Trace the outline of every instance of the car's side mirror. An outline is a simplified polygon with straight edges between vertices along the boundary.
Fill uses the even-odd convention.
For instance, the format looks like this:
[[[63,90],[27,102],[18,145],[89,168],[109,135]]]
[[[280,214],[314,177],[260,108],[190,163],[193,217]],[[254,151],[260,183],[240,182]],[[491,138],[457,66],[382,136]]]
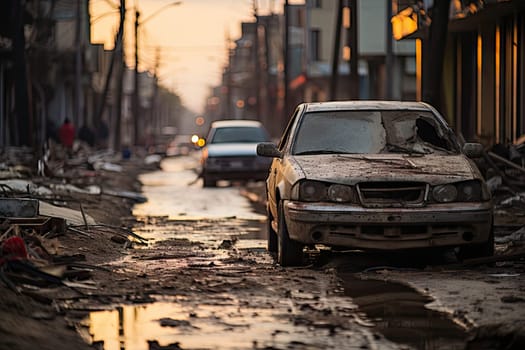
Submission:
[[[479,143],[465,143],[463,146],[463,151],[467,157],[472,158],[479,158],[483,156],[483,152],[484,152],[483,146]]]
[[[273,143],[269,142],[265,142],[263,143],[259,143],[257,146],[257,154],[260,156],[269,157],[282,158],[282,154],[277,148],[277,146]]]

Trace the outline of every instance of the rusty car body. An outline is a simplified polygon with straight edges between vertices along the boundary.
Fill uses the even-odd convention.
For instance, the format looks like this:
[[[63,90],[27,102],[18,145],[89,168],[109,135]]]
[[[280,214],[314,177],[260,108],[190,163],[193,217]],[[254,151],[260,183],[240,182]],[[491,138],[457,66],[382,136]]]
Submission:
[[[483,149],[480,144],[470,143],[460,144],[442,116],[429,104],[414,102],[379,101],[346,101],[340,102],[305,103],[297,107],[278,145],[267,143],[258,144],[258,155],[274,157],[267,180],[268,250],[277,253],[279,263],[284,266],[302,264],[303,247],[319,245],[348,248],[383,250],[398,250],[443,247],[455,248],[462,259],[493,254],[493,206],[491,196],[482,176],[472,158],[481,157]]]

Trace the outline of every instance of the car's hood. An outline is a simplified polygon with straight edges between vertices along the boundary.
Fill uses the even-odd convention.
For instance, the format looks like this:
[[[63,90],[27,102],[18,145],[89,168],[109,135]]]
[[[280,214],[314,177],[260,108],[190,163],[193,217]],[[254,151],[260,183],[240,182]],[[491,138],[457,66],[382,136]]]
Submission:
[[[257,143],[226,143],[222,144],[209,144],[206,146],[208,157],[216,157],[239,156],[253,156],[257,155],[256,151]]]
[[[387,154],[359,155],[353,154],[351,155],[322,155],[292,156],[290,160],[297,170],[301,170],[303,174],[298,176],[309,179],[334,182],[352,185],[360,182],[371,181],[416,181],[424,182],[434,185],[479,178],[481,175],[471,160],[463,155],[436,155],[410,156],[399,154]]]

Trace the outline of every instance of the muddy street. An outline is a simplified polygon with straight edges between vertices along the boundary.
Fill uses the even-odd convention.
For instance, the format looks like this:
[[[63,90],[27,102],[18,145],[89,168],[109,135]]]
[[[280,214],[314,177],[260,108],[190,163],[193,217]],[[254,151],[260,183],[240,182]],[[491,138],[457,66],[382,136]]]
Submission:
[[[0,0],[0,350],[125,350],[480,349],[525,349],[525,0],[332,0]]]
[[[104,194],[57,192],[52,202],[58,206],[41,206],[55,215],[66,215],[67,230],[47,229],[38,224],[18,227],[6,221],[6,233],[16,234],[16,230],[24,237],[35,268],[19,270],[23,266],[11,261],[2,272],[2,299],[0,317],[0,349],[47,349],[51,350],[88,349],[124,350],[137,349],[339,349],[356,348],[389,349],[523,349],[525,284],[522,240],[518,228],[523,226],[522,215],[508,207],[498,207],[496,213],[496,251],[493,261],[460,262],[452,251],[389,254],[354,251],[331,251],[322,247],[305,251],[305,266],[283,268],[267,250],[267,228],[264,181],[241,185],[218,181],[215,187],[205,187],[198,175],[198,154],[169,157],[152,166],[145,166],[140,158],[120,162],[124,172],[99,171],[96,182]],[[74,179],[80,187],[94,180],[89,176]],[[89,218],[90,224],[84,221],[79,203]],[[44,233],[35,235],[35,228]]]
[[[84,331],[87,338],[106,349],[154,349],[158,348],[207,349],[298,349],[355,348],[366,347],[399,348],[362,324],[356,310],[356,305],[345,296],[332,268],[283,269],[275,264],[273,258],[266,252],[265,217],[253,211],[249,201],[240,194],[240,187],[219,184],[219,188],[203,189],[200,180],[196,181],[195,158],[170,158],[163,162],[163,171],[146,174],[141,177],[144,192],[149,202],[135,206],[134,212],[140,223],[135,232],[148,240],[147,246],[137,246],[126,258],[110,263],[111,269],[120,273],[113,288],[119,289],[139,279],[135,292],[146,297],[137,304],[123,304],[89,314]]]
[[[72,309],[92,310],[82,323],[85,340],[104,349],[333,349],[351,348],[404,349],[464,349],[472,339],[478,326],[518,322],[524,318],[520,300],[524,295],[521,265],[476,269],[467,272],[446,269],[429,271],[427,266],[442,266],[447,263],[447,257],[439,257],[437,264],[418,257],[405,257],[341,252],[313,251],[309,253],[310,265],[299,268],[281,268],[266,250],[266,217],[253,210],[249,200],[240,194],[243,188],[222,183],[216,188],[203,188],[196,174],[197,158],[191,156],[164,159],[162,170],[142,175],[143,191],[149,202],[136,205],[133,212],[139,222],[134,232],[148,240],[147,245],[137,245],[124,258],[109,262],[107,266],[116,273],[116,278],[106,283],[103,289],[123,292],[127,297],[120,303],[85,302],[72,305]],[[501,298],[507,294],[515,296],[514,303],[503,303]],[[499,342],[498,334],[491,334],[489,340]],[[514,330],[507,330],[506,336],[514,334]],[[458,273],[464,274],[466,279],[458,278]],[[503,314],[496,309],[505,306]]]

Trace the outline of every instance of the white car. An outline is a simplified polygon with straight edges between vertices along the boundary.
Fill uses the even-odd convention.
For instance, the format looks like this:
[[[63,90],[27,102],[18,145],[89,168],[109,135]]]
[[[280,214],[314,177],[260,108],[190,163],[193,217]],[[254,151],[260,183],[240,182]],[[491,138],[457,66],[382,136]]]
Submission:
[[[249,120],[221,120],[212,123],[206,139],[206,143],[202,150],[201,162],[202,170],[201,175],[204,187],[215,187],[218,180],[241,180],[246,181],[250,180],[261,181],[267,179],[271,159],[258,156],[256,150],[258,142],[266,142],[270,140],[268,133],[259,121]]]
[[[284,266],[302,264],[303,247],[319,245],[359,249],[394,250],[457,247],[461,258],[479,257],[493,254],[494,245],[493,226],[493,202],[485,182],[471,157],[481,157],[483,149],[480,144],[467,143],[461,147],[453,132],[439,113],[428,104],[413,102],[354,101],[346,102],[307,103],[299,105],[292,117],[278,146],[271,143],[263,143],[258,146],[258,155],[274,157],[267,182],[268,221],[269,225],[268,249],[277,253],[279,263]]]

